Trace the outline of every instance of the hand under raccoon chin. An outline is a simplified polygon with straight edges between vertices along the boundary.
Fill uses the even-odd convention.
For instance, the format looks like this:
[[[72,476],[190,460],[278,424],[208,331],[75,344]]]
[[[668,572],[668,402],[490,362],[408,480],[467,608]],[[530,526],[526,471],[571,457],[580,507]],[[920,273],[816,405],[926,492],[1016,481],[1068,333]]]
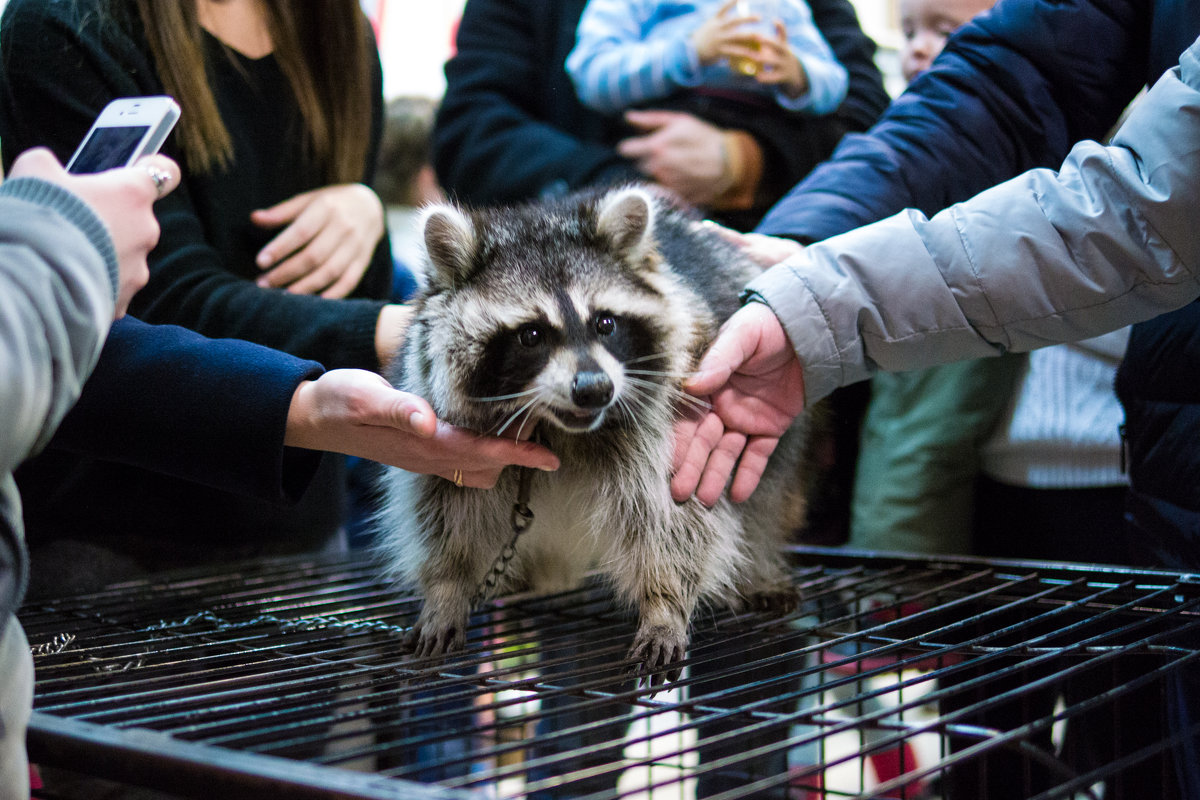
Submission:
[[[688,398],[679,388],[721,323],[738,307],[738,291],[761,269],[715,233],[647,188],[632,186],[525,206],[471,211],[436,205],[425,212],[424,236],[428,258],[427,288],[415,302],[415,316],[391,381],[427,399],[442,419],[486,433],[526,436],[534,426],[562,463],[557,473],[532,475],[530,506],[537,514],[501,579],[500,592],[524,589],[549,592],[573,588],[594,568],[638,614],[640,623],[628,658],[652,682],[675,678],[688,643],[689,623],[698,602],[794,607],[798,599],[781,554],[795,521],[784,512],[794,508],[806,422],[803,416],[780,444],[756,493],[746,504],[674,502],[669,492],[673,421]],[[419,584],[425,602],[413,636],[418,655],[437,656],[464,646],[472,597],[512,533],[510,518],[519,472],[511,467],[491,490],[464,489],[446,480],[391,468],[384,475],[379,541],[391,568],[402,581]]]

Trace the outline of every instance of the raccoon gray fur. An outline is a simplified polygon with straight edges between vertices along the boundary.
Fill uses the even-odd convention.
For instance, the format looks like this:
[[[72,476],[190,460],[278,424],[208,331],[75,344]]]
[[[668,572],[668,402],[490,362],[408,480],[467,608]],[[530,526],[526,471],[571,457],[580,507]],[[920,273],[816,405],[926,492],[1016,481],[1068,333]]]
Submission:
[[[574,588],[592,568],[605,577],[621,600],[637,608],[639,623],[629,655],[633,668],[655,680],[686,653],[691,617],[699,602],[793,607],[798,599],[780,552],[790,529],[783,518],[800,483],[797,472],[805,417],[783,438],[754,497],[744,504],[674,502],[669,493],[674,422],[686,398],[679,387],[725,319],[739,306],[738,291],[761,270],[716,234],[648,188],[631,186],[519,207],[470,211],[443,205],[426,211],[427,286],[418,300],[393,384],[427,398],[442,419],[477,431],[502,434],[537,426],[542,440],[561,460],[555,473],[534,472],[529,505],[536,519],[521,539],[498,589],[550,592]],[[460,488],[448,480],[392,468],[384,473],[380,542],[395,575],[419,586],[425,600],[412,642],[420,656],[437,656],[463,647],[472,597],[509,538],[519,470],[509,467],[492,490]]]

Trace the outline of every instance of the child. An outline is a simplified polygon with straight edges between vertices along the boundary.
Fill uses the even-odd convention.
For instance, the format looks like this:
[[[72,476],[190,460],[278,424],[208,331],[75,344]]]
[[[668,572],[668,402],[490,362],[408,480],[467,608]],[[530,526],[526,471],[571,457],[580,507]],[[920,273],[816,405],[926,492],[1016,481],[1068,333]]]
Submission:
[[[590,0],[578,25],[576,44],[565,65],[582,102],[599,111],[617,111],[663,99],[679,91],[700,87],[749,95],[769,95],[784,109],[822,115],[835,111],[847,94],[848,76],[813,23],[811,11],[803,0],[779,0],[754,4],[757,10],[749,14],[741,10],[746,4],[738,0],[661,3],[656,0]],[[761,25],[769,23],[772,36],[761,32]]]
[[[901,0],[899,5],[901,30],[903,38],[901,53],[901,70],[905,81],[910,83],[921,73],[928,69],[945,45],[948,38],[954,31],[977,15],[991,8],[996,0]]]

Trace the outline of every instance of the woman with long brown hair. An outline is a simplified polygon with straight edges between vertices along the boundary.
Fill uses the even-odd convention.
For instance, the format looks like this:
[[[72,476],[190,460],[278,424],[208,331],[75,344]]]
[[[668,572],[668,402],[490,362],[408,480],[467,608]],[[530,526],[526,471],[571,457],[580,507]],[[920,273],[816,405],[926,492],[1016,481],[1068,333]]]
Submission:
[[[374,37],[357,0],[10,0],[0,23],[0,135],[5,161],[32,145],[47,145],[64,163],[101,109],[114,97],[171,94],[183,108],[180,122],[163,149],[182,166],[182,184],[155,207],[163,235],[149,259],[151,279],[132,304],[130,313],[148,322],[179,324],[209,336],[245,339],[322,363],[326,368],[351,367],[379,370],[398,344],[407,309],[387,302],[393,272],[381,204],[370,187],[382,125],[382,78]],[[101,572],[97,548],[119,556],[115,570],[131,558],[143,569],[268,553],[323,549],[338,540],[345,514],[343,460],[328,457],[298,504],[287,508],[120,464],[62,460],[42,463],[22,476],[31,547],[52,546],[59,555],[35,559],[40,567],[63,562],[64,542],[80,540],[89,556],[75,558]],[[199,417],[175,422],[212,431],[213,456],[220,455],[227,432]],[[262,388],[242,383],[225,390],[250,395]]]
[[[158,206],[164,236],[151,261],[152,279],[132,311],[147,321],[183,324],[207,335],[244,338],[323,362],[325,366],[378,368],[394,348],[397,308],[380,313],[384,303],[329,303],[308,295],[386,299],[391,270],[381,205],[370,188],[382,122],[381,71],[370,28],[356,0],[197,0],[163,3],[152,0],[12,0],[0,34],[0,136],[6,160],[34,143],[49,146],[61,159],[68,157],[101,107],[118,96],[171,94],[184,112],[165,150],[184,166],[183,190]],[[292,297],[265,290],[285,285]]]

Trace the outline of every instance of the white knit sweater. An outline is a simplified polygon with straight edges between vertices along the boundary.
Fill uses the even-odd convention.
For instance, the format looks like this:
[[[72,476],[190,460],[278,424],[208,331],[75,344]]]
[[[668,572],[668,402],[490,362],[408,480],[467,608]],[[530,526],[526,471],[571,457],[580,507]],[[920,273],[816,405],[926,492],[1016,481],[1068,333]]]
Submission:
[[[1128,479],[1121,473],[1119,428],[1125,417],[1114,392],[1115,373],[1128,340],[1128,327],[1106,335],[1067,345],[1059,345],[1032,351],[1024,374],[997,429],[982,448],[982,471],[991,478],[1008,484],[1036,488],[1076,488],[1124,485]]]

